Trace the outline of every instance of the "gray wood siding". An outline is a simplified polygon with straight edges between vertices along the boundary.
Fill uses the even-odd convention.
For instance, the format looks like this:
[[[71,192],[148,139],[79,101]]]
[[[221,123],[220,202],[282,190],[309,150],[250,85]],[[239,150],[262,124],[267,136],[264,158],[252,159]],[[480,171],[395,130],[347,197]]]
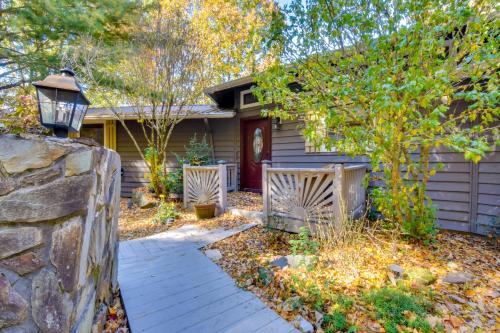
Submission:
[[[148,184],[144,177],[148,170],[145,163],[141,158],[139,153],[136,148],[131,139],[121,124],[117,123],[117,151],[120,155],[122,160],[122,166],[124,170],[124,175],[122,178],[122,196],[129,197],[133,189]],[[178,167],[174,153],[181,155],[185,154],[185,146],[193,135],[197,133],[198,138],[202,138],[206,132],[204,124],[202,120],[185,120],[176,126],[169,142],[167,150],[168,167],[172,169]],[[146,147],[146,141],[142,133],[142,129],[138,123],[134,121],[127,121],[127,125],[135,137],[143,151]]]
[[[477,181],[473,194],[477,194],[477,206],[472,208],[477,212],[477,216],[475,226],[472,231],[482,234],[485,234],[492,231],[493,228],[497,228],[496,231],[499,232],[500,224],[500,148],[496,146],[496,151],[492,153],[486,158],[481,161],[476,167],[477,175]]]

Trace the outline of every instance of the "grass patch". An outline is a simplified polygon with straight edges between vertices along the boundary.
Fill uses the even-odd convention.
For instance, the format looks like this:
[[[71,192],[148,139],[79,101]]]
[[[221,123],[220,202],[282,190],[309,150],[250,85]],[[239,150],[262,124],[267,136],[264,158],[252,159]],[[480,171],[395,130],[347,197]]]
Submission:
[[[383,321],[386,332],[391,333],[395,333],[399,332],[398,325],[405,326],[418,329],[425,333],[433,331],[430,325],[425,319],[431,308],[431,304],[426,301],[424,297],[418,295],[414,295],[401,288],[384,287],[384,288],[370,292],[365,295],[365,300],[370,304],[374,306],[377,319]]]
[[[330,314],[326,314],[323,318],[323,322],[322,326],[325,332],[326,333],[331,333],[342,332],[346,331],[350,333],[352,332],[356,332],[356,328],[353,326],[349,326],[346,316],[341,312],[337,310]]]

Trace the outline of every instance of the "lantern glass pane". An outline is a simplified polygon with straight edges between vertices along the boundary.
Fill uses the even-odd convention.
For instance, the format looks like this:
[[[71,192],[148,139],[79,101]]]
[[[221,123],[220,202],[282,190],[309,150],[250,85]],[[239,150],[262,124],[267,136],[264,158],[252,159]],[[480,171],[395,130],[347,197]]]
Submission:
[[[77,92],[73,92],[58,90],[57,93],[57,101],[55,119],[54,124],[56,125],[69,127],[70,123],[71,117],[78,93]]]
[[[71,125],[71,126],[75,131],[79,131],[85,114],[87,109],[88,105],[82,98],[79,98],[75,108],[75,111]]]
[[[54,124],[54,118],[56,102],[56,89],[38,88],[38,95],[40,106],[41,119],[42,123],[47,124]]]

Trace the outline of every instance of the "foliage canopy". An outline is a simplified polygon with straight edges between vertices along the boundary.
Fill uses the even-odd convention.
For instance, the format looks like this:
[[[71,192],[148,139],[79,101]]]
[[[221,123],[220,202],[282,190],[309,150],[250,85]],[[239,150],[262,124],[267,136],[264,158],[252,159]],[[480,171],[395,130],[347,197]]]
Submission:
[[[375,1],[353,0],[294,0],[285,10],[283,16],[275,20],[268,34],[269,46],[280,50],[281,60],[257,78],[259,88],[255,91],[263,103],[273,102],[280,106],[268,111],[272,115],[305,120],[304,135],[318,146],[323,145],[351,155],[366,155],[370,157],[374,174],[381,177],[385,185],[373,192],[375,203],[385,216],[403,227],[403,231],[417,238],[426,238],[433,233],[435,215],[431,199],[425,194],[428,180],[440,167],[431,153],[444,148],[463,152],[466,158],[478,162],[498,139],[498,123],[500,112],[498,106],[498,41],[499,21],[496,16],[496,1],[437,0]],[[317,128],[327,128],[326,132]]]

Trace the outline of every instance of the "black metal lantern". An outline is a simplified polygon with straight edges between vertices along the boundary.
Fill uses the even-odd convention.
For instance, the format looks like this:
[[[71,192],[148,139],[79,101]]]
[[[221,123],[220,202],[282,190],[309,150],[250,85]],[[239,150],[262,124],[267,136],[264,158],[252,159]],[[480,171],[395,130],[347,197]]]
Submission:
[[[282,121],[281,123],[281,118],[277,117],[276,118],[272,118],[272,129],[275,130],[280,130],[281,128]]]
[[[36,88],[40,118],[42,125],[48,128],[52,128],[56,137],[67,137],[69,131],[75,132],[79,131],[88,107],[90,103],[83,93],[81,86],[77,82],[73,71],[66,68],[60,70],[61,75],[49,75],[44,80],[33,83]]]

